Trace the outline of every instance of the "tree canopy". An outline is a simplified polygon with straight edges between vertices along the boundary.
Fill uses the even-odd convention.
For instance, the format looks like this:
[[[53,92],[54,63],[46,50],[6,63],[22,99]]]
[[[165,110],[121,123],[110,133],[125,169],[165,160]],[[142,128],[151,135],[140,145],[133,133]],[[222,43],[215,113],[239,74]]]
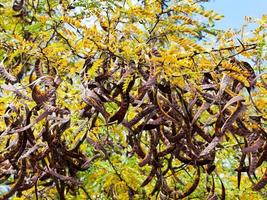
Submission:
[[[215,29],[214,24],[224,16],[213,11],[204,9],[203,3],[208,1],[182,0],[91,0],[13,0],[15,1],[2,0],[0,6],[0,181],[0,199],[151,199],[258,199],[266,198],[267,170],[267,133],[266,129],[267,107],[266,59],[267,55],[267,15],[259,19],[246,18],[246,24],[238,30],[230,30],[224,31]],[[254,23],[254,30],[248,30],[246,25]]]

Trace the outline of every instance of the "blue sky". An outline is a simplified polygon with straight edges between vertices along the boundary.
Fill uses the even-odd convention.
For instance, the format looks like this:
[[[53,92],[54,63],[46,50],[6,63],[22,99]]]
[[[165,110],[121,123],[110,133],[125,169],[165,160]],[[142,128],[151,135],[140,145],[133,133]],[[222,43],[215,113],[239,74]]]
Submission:
[[[259,18],[264,14],[266,14],[267,16],[267,0],[210,0],[210,2],[206,3],[204,3],[204,6],[208,9],[212,9],[219,13],[224,15],[225,17],[221,20],[216,22],[216,28],[223,29],[233,28],[236,29],[240,28],[244,22],[244,18],[245,16],[249,16]]]

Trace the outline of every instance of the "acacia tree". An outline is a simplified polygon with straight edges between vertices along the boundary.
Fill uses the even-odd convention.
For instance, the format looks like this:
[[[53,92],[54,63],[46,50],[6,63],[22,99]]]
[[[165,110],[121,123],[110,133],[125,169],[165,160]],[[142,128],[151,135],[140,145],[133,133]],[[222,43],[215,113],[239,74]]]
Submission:
[[[263,199],[266,194],[267,173],[266,168],[267,151],[266,132],[266,81],[263,73],[266,68],[266,16],[254,21],[248,18],[248,22],[257,23],[257,28],[249,33],[243,26],[242,31],[220,31],[213,28],[215,22],[223,17],[213,11],[203,9],[201,1],[188,0],[170,1],[151,0],[147,1],[115,0],[111,1],[61,0],[16,0],[12,2],[3,0],[0,6],[0,80],[1,84],[0,103],[0,142],[0,178],[2,186],[0,199],[7,199],[11,196],[15,199],[75,199],[180,199],[186,197],[204,199],[223,199],[248,198]]]

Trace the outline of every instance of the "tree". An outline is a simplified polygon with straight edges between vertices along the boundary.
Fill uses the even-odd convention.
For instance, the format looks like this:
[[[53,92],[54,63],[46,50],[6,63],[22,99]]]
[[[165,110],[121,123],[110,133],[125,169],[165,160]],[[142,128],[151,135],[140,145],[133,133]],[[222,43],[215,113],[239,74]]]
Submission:
[[[11,197],[15,199],[74,199],[178,199],[188,197],[192,198],[225,199],[244,198],[248,195],[262,200],[266,194],[267,173],[266,166],[267,153],[266,130],[266,77],[263,73],[266,69],[266,16],[254,21],[248,17],[248,21],[257,23],[257,27],[247,36],[245,31],[222,31],[214,29],[214,22],[224,17],[211,10],[206,10],[201,6],[203,1],[184,0],[176,1],[151,0],[147,1],[114,0],[100,1],[41,0],[37,1],[15,0],[12,4],[8,1],[3,1],[0,9],[0,59],[1,85],[0,108],[1,116],[0,127],[1,133],[0,176],[1,184],[7,187],[6,191],[0,191],[3,199]]]

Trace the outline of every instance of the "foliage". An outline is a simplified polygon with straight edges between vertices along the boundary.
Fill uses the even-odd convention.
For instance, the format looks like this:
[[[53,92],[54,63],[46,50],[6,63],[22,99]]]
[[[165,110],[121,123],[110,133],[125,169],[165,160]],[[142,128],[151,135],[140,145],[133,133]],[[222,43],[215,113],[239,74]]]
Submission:
[[[248,34],[244,26],[241,31],[229,30],[225,32],[214,29],[214,22],[224,17],[212,11],[205,10],[201,5],[202,1],[185,0],[173,1],[146,0],[142,1],[120,0],[95,1],[77,0],[40,0],[36,1],[16,0],[12,3],[6,0],[0,4],[0,75],[1,79],[0,108],[1,117],[0,122],[0,182],[7,190],[0,191],[1,199],[31,199],[177,199],[186,198],[229,199],[242,198],[263,199],[266,194],[267,173],[266,94],[266,37],[267,16],[254,20],[247,17],[247,23],[257,23],[257,28]]]

